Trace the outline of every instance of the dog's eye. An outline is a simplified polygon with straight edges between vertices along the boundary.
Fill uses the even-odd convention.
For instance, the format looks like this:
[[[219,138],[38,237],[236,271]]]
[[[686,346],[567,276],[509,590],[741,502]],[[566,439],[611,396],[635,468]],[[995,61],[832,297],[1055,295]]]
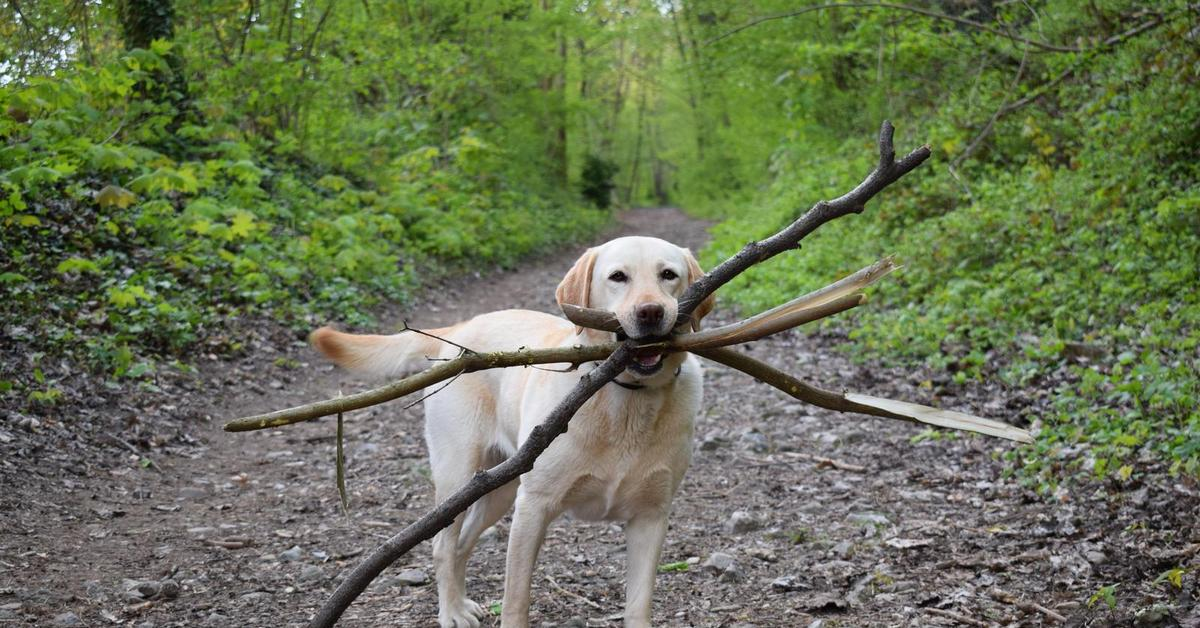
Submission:
[[[608,279],[613,282],[622,283],[626,282],[628,279],[627,275],[621,271],[615,271],[609,275]]]
[[[669,269],[665,269],[660,273],[660,277],[664,280],[675,280],[678,276],[673,270]]]

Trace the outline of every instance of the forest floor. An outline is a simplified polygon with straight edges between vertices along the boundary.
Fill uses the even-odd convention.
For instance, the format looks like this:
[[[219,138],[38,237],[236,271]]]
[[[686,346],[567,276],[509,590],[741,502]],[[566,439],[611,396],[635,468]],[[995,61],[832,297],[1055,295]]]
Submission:
[[[723,367],[707,365],[705,409],[697,420],[694,462],[677,497],[662,562],[692,564],[659,574],[654,605],[656,626],[826,626],[1053,625],[1058,614],[1070,625],[1200,625],[1195,576],[1200,546],[1200,492],[1195,483],[1151,471],[1124,485],[1086,484],[1043,497],[1004,476],[1003,441],[952,434],[933,435],[909,424],[833,413],[800,404]],[[229,361],[199,355],[200,374],[160,382],[161,389],[122,399],[99,394],[93,407],[64,408],[59,418],[34,422],[10,412],[0,432],[0,625],[79,626],[300,626],[306,621],[360,556],[432,506],[419,408],[375,407],[346,417],[349,517],[341,515],[334,476],[334,421],[327,419],[273,431],[227,435],[219,427],[228,418],[315,401],[366,386],[329,367],[292,334],[265,326],[245,331],[246,355]],[[933,372],[856,363],[839,349],[845,334],[828,330],[815,335],[788,334],[753,344],[753,354],[814,383],[957,409],[1017,423],[1047,402],[1048,390],[1005,390],[997,385],[956,384]],[[619,525],[561,520],[553,524],[541,554],[534,585],[533,626],[617,626],[623,603],[623,536]],[[523,263],[517,269],[449,280],[402,314],[415,327],[431,327],[510,306],[554,312],[553,289],[582,246]],[[437,618],[429,546],[425,543],[383,575],[346,613],[343,626],[428,626]],[[636,233],[656,235],[696,249],[704,243],[706,225],[672,209],[628,211],[611,236]],[[468,569],[469,594],[485,605],[501,598],[507,519],[485,536]],[[1159,575],[1177,566],[1185,569],[1181,588]],[[396,311],[381,317],[392,330],[403,318]],[[1101,588],[1111,585],[1116,608],[1110,611]]]

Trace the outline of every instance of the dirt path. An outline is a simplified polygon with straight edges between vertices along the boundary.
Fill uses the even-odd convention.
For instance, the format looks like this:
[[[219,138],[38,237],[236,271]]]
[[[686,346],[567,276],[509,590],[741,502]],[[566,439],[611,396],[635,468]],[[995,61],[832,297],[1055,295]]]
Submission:
[[[654,623],[666,626],[812,626],[1040,625],[1060,613],[1073,625],[1124,625],[1138,609],[1171,608],[1157,625],[1200,625],[1195,574],[1200,537],[1196,486],[1158,475],[1120,487],[1094,486],[1047,501],[1002,476],[1004,443],[952,436],[914,439],[922,430],[902,423],[837,415],[800,405],[721,367],[707,369],[705,411],[698,421],[695,460],[676,502],[663,562],[692,565],[659,575]],[[252,347],[252,357],[207,372],[207,386],[170,411],[210,419],[175,439],[150,469],[137,463],[71,459],[50,451],[24,462],[4,461],[0,546],[0,625],[300,626],[361,554],[431,506],[419,409],[373,408],[347,418],[347,451],[351,514],[341,516],[334,481],[333,422],[326,420],[270,432],[228,436],[218,429],[225,418],[307,402],[363,386],[324,365],[303,345],[285,339]],[[623,539],[619,526],[559,520],[549,533],[535,580],[533,625],[616,626],[623,599]],[[925,373],[854,365],[837,348],[843,339],[831,333],[816,336],[788,335],[752,346],[753,354],[812,381],[1006,418],[1012,391],[956,386]],[[436,326],[506,306],[554,311],[553,288],[580,250],[563,251],[507,272],[446,283],[404,315],[414,326]],[[422,546],[373,585],[342,620],[344,626],[428,626],[437,616],[428,545]],[[617,232],[658,235],[696,249],[703,243],[705,225],[670,209],[629,212]],[[471,596],[484,603],[501,598],[506,521],[486,536],[469,567]],[[1118,583],[1118,611],[1088,601],[1100,587]],[[1174,566],[1187,568],[1181,588],[1154,579]],[[996,599],[995,588],[1044,607],[1043,612]]]

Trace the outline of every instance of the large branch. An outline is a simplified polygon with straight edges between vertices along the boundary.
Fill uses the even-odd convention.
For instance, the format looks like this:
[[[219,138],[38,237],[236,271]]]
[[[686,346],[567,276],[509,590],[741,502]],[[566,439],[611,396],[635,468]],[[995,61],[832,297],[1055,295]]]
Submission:
[[[465,373],[496,368],[564,363],[576,366],[608,357],[619,345],[615,342],[599,345],[564,347],[481,353],[471,352],[395,382],[367,391],[230,421],[223,426],[224,431],[239,432],[275,428],[376,405],[402,397]],[[740,322],[701,332],[679,334],[663,341],[640,344],[642,348],[653,347],[669,353],[732,345],[755,340],[848,310],[862,303],[863,295],[858,292],[897,268],[890,256],[826,287]],[[571,321],[585,327],[615,332],[621,329],[614,314],[607,311],[564,305],[563,310]]]
[[[434,536],[437,532],[450,525],[457,516],[485,495],[507,484],[532,469],[535,461],[554,439],[566,431],[570,420],[583,404],[603,386],[625,370],[632,358],[633,342],[625,342],[596,368],[583,375],[579,382],[542,423],[533,429],[514,455],[489,470],[477,472],[469,482],[429,512],[386,541],[350,572],[310,623],[310,628],[328,628],[333,626],[353,600],[387,567],[417,544]]]
[[[879,161],[875,169],[853,190],[831,201],[820,201],[789,226],[772,236],[763,240],[749,243],[739,252],[690,285],[679,300],[679,320],[683,323],[707,296],[752,266],[786,251],[799,247],[800,241],[825,223],[848,214],[862,212],[866,203],[882,190],[924,162],[931,154],[928,146],[919,147],[897,162],[893,145],[894,126],[886,120],[881,127],[878,141]]]
[[[836,393],[807,384],[763,362],[730,348],[721,348],[695,350],[696,354],[743,372],[780,390],[799,400],[837,412],[850,412],[933,425],[938,427],[968,431],[1024,443],[1033,443],[1033,438],[1028,431],[1003,423],[958,412],[934,408],[912,403],[891,400],[853,393]]]

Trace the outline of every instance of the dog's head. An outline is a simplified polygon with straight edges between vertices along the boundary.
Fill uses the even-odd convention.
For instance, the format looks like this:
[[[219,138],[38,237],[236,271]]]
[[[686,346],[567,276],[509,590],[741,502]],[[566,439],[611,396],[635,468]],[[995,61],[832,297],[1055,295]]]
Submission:
[[[677,300],[687,286],[701,277],[704,273],[690,251],[660,239],[647,237],[622,237],[587,250],[572,267],[557,288],[556,297],[560,305],[565,303],[614,312],[626,334],[635,339],[646,339],[668,335],[676,327],[678,312]],[[638,355],[631,369],[641,375],[651,375],[663,369],[662,355]],[[710,296],[701,303],[691,315],[692,329],[698,329],[700,320],[712,310],[716,300]]]

